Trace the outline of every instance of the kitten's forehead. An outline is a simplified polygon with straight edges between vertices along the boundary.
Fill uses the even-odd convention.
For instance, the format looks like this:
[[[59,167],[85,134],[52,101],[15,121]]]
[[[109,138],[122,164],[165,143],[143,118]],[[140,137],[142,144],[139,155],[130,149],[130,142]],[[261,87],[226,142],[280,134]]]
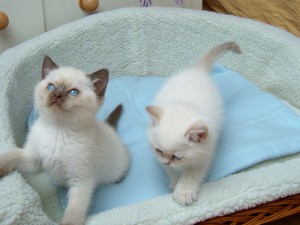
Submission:
[[[176,115],[173,119],[171,116],[165,115],[165,116],[161,118],[159,125],[157,127],[157,132],[159,133],[160,139],[164,140],[168,142],[176,142],[181,139],[184,138],[184,135],[190,124],[189,119],[184,117],[176,117]]]
[[[182,147],[185,146],[186,142],[185,140],[180,134],[178,135],[171,134],[170,132],[163,132],[162,130],[158,129],[157,130],[152,132],[151,137],[151,141],[152,145],[164,151],[172,152],[177,150],[177,149]]]
[[[164,113],[157,126],[152,127],[152,131],[151,133],[153,141],[157,145],[164,149],[178,149],[178,146],[183,146],[188,145],[188,141],[186,137],[185,138],[186,133],[191,126],[194,122],[194,121],[199,119],[199,115],[195,114],[193,111],[185,110],[178,110],[178,108],[170,107],[164,111]]]
[[[91,82],[83,72],[77,69],[70,67],[61,67],[61,68],[51,71],[47,77],[46,78],[47,81],[50,82],[55,83],[66,86],[91,86],[92,84]]]

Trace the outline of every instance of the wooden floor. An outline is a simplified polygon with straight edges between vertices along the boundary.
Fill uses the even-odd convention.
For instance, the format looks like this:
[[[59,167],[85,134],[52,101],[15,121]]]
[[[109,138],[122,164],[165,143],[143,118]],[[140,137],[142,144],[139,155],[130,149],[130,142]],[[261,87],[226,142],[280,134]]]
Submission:
[[[295,214],[297,215],[290,216],[282,219],[275,222],[267,223],[264,225],[300,225],[300,214]]]

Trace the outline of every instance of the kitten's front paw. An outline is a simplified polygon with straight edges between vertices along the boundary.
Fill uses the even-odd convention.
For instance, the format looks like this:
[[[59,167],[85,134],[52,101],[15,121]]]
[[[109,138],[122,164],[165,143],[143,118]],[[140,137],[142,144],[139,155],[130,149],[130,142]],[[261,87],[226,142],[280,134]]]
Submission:
[[[0,158],[0,177],[2,177],[6,175],[12,171],[12,167],[11,165],[12,163],[6,158],[8,157],[2,156]]]
[[[84,219],[82,218],[78,218],[78,220],[74,219],[76,218],[69,219],[71,218],[66,219],[64,218],[60,223],[60,225],[84,225]]]
[[[172,190],[174,190],[177,183],[178,182],[173,181],[175,182],[171,181],[169,185],[169,188]]]
[[[73,214],[68,214],[64,216],[64,217],[60,223],[60,225],[84,225],[85,223],[84,224],[85,218],[86,217],[81,215],[77,215],[74,213],[75,214],[71,213]]]
[[[197,199],[197,192],[189,189],[184,189],[180,190],[175,190],[173,194],[173,200],[182,205],[189,205],[196,201]]]
[[[81,223],[67,222],[62,222],[64,221],[60,222],[60,225],[82,225],[85,223]]]
[[[6,175],[11,172],[11,169],[7,168],[3,167],[5,168],[0,168],[0,177],[2,177]]]

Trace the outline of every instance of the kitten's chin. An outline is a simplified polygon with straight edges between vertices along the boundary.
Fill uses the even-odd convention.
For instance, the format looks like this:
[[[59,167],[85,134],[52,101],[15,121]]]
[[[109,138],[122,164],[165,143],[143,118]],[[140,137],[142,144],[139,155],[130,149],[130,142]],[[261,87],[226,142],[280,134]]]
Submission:
[[[162,162],[161,162],[164,166],[170,168],[174,169],[178,169],[182,168],[182,165],[181,165],[177,163],[171,162],[173,163],[167,164],[166,164]]]
[[[66,109],[60,104],[56,102],[52,103],[51,103],[48,108],[48,110],[56,115],[59,114],[69,114],[70,112],[70,111]]]
[[[63,105],[58,102],[50,102],[52,103],[48,103],[46,106],[42,107],[42,110],[43,112],[51,117],[59,117],[63,116],[64,117],[66,115],[68,117],[70,113]]]

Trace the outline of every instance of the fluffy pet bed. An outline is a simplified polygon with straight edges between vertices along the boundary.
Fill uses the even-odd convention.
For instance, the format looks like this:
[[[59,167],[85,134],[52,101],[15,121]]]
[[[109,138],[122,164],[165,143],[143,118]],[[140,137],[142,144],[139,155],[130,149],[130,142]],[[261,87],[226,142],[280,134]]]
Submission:
[[[300,79],[300,42],[298,38],[280,29],[246,19],[206,12],[183,9],[154,8],[130,8],[97,14],[46,33],[7,51],[0,55],[0,115],[0,151],[5,151],[15,146],[22,146],[26,138],[28,118],[32,110],[34,85],[40,80],[42,60],[45,55],[49,55],[60,65],[74,66],[88,72],[96,71],[100,68],[109,68],[111,79],[126,75],[141,77],[168,76],[194,62],[211,47],[226,41],[236,41],[241,47],[243,54],[239,56],[228,54],[220,60],[220,64],[238,73],[261,89],[275,96],[287,105],[285,110],[292,114],[291,107],[296,113],[300,107],[299,89]],[[212,218],[255,207],[260,204],[300,193],[300,159],[298,146],[293,146],[294,150],[285,154],[287,156],[265,162],[239,172],[205,183],[200,190],[198,202],[188,207],[181,206],[173,201],[169,193],[144,201],[118,207],[95,214],[88,218],[87,224],[192,224]],[[59,202],[59,192],[45,174],[23,177],[17,171],[0,179],[0,224],[20,224],[24,225],[35,224],[55,224],[61,218],[63,210]]]

